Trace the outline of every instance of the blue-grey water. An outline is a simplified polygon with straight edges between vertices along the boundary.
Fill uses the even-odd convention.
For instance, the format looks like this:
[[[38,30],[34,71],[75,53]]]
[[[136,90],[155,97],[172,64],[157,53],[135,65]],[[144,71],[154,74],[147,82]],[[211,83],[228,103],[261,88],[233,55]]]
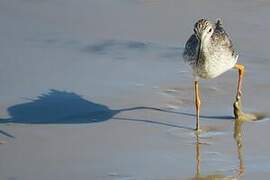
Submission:
[[[64,180],[73,179],[82,180],[86,179],[103,180],[147,180],[232,178],[245,179],[268,179],[270,164],[270,146],[267,142],[269,123],[268,118],[256,123],[245,123],[235,128],[233,119],[232,106],[236,89],[237,72],[231,70],[214,80],[201,82],[202,108],[201,123],[204,130],[198,140],[192,130],[195,123],[193,100],[193,84],[191,75],[181,56],[185,42],[193,31],[193,24],[199,18],[206,17],[212,20],[221,18],[240,55],[239,62],[246,66],[243,94],[243,111],[269,113],[269,96],[270,84],[268,80],[270,66],[268,52],[269,32],[270,28],[269,11],[270,3],[262,0],[249,1],[195,0],[185,1],[179,0],[40,0],[0,0],[0,142],[5,141],[0,147],[0,180],[40,180],[55,179]],[[236,128],[239,136],[233,137]]]

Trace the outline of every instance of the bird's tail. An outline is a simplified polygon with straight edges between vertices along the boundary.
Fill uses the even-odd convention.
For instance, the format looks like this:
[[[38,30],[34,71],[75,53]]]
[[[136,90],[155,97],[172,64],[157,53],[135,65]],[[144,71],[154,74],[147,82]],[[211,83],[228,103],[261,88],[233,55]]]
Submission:
[[[217,19],[216,26],[221,27],[222,25],[222,21],[219,17],[219,19]]]

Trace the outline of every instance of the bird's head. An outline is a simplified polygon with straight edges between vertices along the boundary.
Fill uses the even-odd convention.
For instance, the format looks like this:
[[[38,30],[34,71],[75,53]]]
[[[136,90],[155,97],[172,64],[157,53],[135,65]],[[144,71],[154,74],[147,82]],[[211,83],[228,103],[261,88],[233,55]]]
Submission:
[[[197,38],[201,41],[203,41],[210,38],[214,31],[215,25],[211,22],[208,20],[205,19],[201,19],[197,21],[194,26],[194,31]]]

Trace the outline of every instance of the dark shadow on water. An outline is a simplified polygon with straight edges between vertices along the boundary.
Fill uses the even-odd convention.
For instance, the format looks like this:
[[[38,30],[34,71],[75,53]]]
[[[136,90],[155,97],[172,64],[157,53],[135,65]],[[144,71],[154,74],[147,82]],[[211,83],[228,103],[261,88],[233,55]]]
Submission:
[[[84,99],[80,96],[74,93],[56,90],[51,89],[48,93],[40,95],[37,99],[34,99],[30,102],[25,103],[12,106],[7,109],[10,116],[10,119],[4,119],[0,120],[0,122],[5,123],[9,123],[38,124],[60,124],[85,123],[100,122],[109,119],[119,112],[118,110],[110,110],[107,106],[89,101]]]
[[[55,90],[51,89],[48,93],[40,95],[38,98],[26,103],[15,105],[8,108],[8,112],[11,118],[7,119],[0,119],[0,123],[11,123],[34,124],[70,124],[89,123],[93,123],[102,122],[110,119],[114,119],[155,124],[176,127],[180,128],[193,129],[190,127],[185,127],[167,123],[163,122],[159,122],[152,120],[132,118],[128,118],[114,117],[119,113],[127,111],[144,110],[150,110],[162,112],[167,113],[173,113],[186,116],[190,116],[194,117],[194,114],[171,111],[152,107],[137,107],[118,109],[110,109],[108,106],[89,101],[74,93],[70,92]],[[234,119],[230,116],[201,116],[202,118],[225,119]],[[1,132],[0,133],[5,134]]]
[[[176,125],[164,122],[159,122],[151,120],[138,119],[130,118],[114,117],[113,118],[113,119],[120,120],[135,122],[149,123],[159,125],[171,127],[181,128],[183,129],[194,130],[193,128],[179,125]]]
[[[1,134],[7,137],[12,138],[16,138],[14,136],[4,131],[0,130],[0,134]]]

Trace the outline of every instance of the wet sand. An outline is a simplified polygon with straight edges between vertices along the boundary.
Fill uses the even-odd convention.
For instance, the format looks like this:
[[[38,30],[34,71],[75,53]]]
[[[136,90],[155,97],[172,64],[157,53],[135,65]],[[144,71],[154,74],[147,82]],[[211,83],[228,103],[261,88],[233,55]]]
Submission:
[[[121,180],[227,179],[267,179],[270,175],[270,146],[267,142],[270,126],[268,116],[257,122],[234,121],[233,104],[236,92],[237,72],[232,69],[214,80],[201,82],[202,107],[201,118],[202,131],[199,135],[194,132],[195,120],[194,114],[192,77],[181,56],[185,42],[192,32],[193,24],[198,18],[207,17],[211,19],[222,18],[226,29],[232,37],[240,56],[239,61],[247,67],[243,85],[242,111],[246,113],[270,114],[269,101],[270,84],[268,79],[270,64],[268,55],[269,13],[270,2],[264,1],[220,1],[206,0],[202,3],[197,1],[157,0],[114,0],[110,1],[98,0],[14,1],[2,0],[0,4],[0,69],[0,180],[28,180],[67,179]]]

